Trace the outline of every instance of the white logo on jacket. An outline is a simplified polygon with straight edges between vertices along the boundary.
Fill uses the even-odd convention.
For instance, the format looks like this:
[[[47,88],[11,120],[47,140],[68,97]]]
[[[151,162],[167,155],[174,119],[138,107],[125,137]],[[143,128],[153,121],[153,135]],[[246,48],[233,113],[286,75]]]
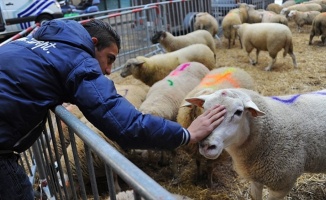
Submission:
[[[49,49],[52,48],[56,48],[56,43],[52,43],[47,41],[39,41],[33,38],[24,37],[26,38],[17,39],[20,41],[27,42],[25,43],[31,44],[35,44],[35,46],[31,48],[33,50],[37,48],[41,48],[44,51],[46,51],[46,53],[50,53]]]

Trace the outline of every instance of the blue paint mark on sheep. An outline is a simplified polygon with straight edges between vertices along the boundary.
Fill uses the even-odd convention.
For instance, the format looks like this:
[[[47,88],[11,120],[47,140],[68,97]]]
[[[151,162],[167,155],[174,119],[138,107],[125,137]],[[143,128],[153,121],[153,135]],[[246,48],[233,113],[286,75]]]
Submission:
[[[173,86],[173,84],[174,84],[172,80],[167,80],[169,84],[169,86]]]
[[[282,99],[278,97],[275,96],[271,97],[272,99],[277,100],[284,103],[289,104],[293,103],[300,95],[296,95],[294,96],[293,96],[288,99]]]
[[[303,94],[296,94],[298,95],[294,95],[290,97],[287,99],[281,99],[280,97],[274,96],[270,97],[273,99],[279,101],[283,103],[288,104],[294,103],[297,98],[298,100],[298,96],[299,97]],[[308,93],[306,94],[310,94],[325,95],[326,97],[326,92],[324,91],[316,91],[318,92]]]

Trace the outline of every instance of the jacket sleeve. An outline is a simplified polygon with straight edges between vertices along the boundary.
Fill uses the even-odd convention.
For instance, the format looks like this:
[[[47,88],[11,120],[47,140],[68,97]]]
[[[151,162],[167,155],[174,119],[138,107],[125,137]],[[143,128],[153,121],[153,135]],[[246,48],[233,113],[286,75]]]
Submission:
[[[103,75],[97,62],[93,61],[87,65],[83,64],[75,69],[67,82],[67,86],[74,95],[71,97],[73,101],[79,108],[87,119],[110,139],[117,142],[123,148],[156,149],[173,149],[181,145],[187,144],[190,139],[190,135],[188,131],[175,122],[167,120],[163,118],[151,115],[145,115],[140,112],[129,102],[123,97],[117,94],[114,84],[111,80]]]

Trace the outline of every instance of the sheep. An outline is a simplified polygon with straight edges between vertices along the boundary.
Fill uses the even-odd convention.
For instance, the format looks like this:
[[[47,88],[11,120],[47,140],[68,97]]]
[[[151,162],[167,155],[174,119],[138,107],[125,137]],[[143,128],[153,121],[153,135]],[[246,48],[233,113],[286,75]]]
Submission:
[[[283,24],[287,26],[288,26],[288,22],[287,18],[283,15],[274,13],[275,12],[269,11],[263,11],[262,14],[262,23],[278,23]]]
[[[210,71],[202,64],[197,62],[188,62],[180,65],[173,71],[167,76],[163,79],[154,84],[150,89],[147,95],[146,99],[139,108],[139,112],[140,111],[145,114],[150,114],[162,117],[169,120],[176,121],[176,119],[179,107],[182,101],[187,94],[189,92],[200,83],[201,79]],[[172,165],[173,174],[175,177],[176,171],[175,161]],[[162,152],[160,162],[164,164],[164,152]],[[171,155],[175,155],[174,150]],[[152,155],[148,155],[149,157]]]
[[[131,75],[135,78],[140,80],[147,85],[151,86],[158,81],[161,80],[169,74],[173,70],[179,65],[186,62],[199,62],[205,65],[208,69],[212,69],[216,68],[214,54],[206,45],[200,44],[194,44],[176,51],[163,54],[158,54],[150,57],[138,56],[127,61],[121,70],[120,76],[124,78]]]
[[[200,30],[200,29],[209,31],[213,37],[216,37],[219,41],[219,37],[217,35],[219,27],[218,21],[210,14],[206,12],[200,12],[195,15],[194,30]]]
[[[182,101],[187,94],[189,92],[200,83],[201,79],[210,71],[202,64],[197,62],[188,62],[180,65],[173,71],[167,76],[163,79],[155,83],[149,90],[147,94],[146,99],[141,105],[138,110],[143,113],[157,115],[176,122],[176,119],[179,107]]]
[[[302,3],[304,4],[316,3],[320,5],[321,5],[322,8],[320,12],[326,12],[326,0],[312,0],[308,1]]]
[[[249,5],[248,14],[248,23],[258,23],[262,22],[262,12],[257,10],[255,10],[255,7],[257,6],[249,4],[248,7]]]
[[[272,4],[268,4],[267,8],[266,6],[266,11],[271,11],[277,14],[280,14],[281,11],[284,7],[281,5],[274,3],[270,3]]]
[[[317,11],[311,11],[303,12],[295,10],[291,10],[288,15],[289,17],[294,19],[295,23],[297,24],[297,28],[298,32],[301,32],[301,28],[305,25],[312,25],[313,19],[321,12]]]
[[[209,95],[186,99],[188,101],[204,108],[205,110],[217,104],[221,104],[225,106],[227,111],[224,121],[205,139],[199,143],[200,153],[209,159],[217,159],[223,149],[227,151],[232,158],[235,171],[242,177],[251,181],[251,195],[253,199],[261,200],[263,187],[265,184],[269,191],[269,200],[276,199],[283,199],[290,191],[299,176],[304,172],[317,173],[322,173],[326,172],[326,123],[324,123],[326,116],[324,111],[326,106],[326,90],[307,93],[281,96],[263,96],[258,93],[251,90],[243,89],[221,89]]]
[[[228,47],[230,50],[231,46],[231,41],[233,45],[235,45],[236,31],[233,26],[234,25],[245,23],[248,21],[248,13],[249,7],[247,4],[243,3],[241,3],[240,5],[239,3],[239,8],[233,9],[229,11],[227,15],[223,18],[222,23],[223,34],[226,39],[228,39]],[[242,49],[242,44],[240,39],[240,44]]]
[[[248,24],[247,23],[240,25],[235,25],[238,31],[238,33],[246,51],[249,58],[250,63],[254,65],[258,62],[258,55],[261,50],[268,51],[270,56],[272,59],[268,66],[264,69],[267,71],[271,70],[276,60],[277,55],[280,50],[284,48],[284,52],[283,54],[284,58],[288,53],[291,57],[293,62],[294,67],[297,68],[296,58],[293,52],[292,34],[289,28],[283,24],[273,23],[264,23]],[[250,56],[251,51],[255,48],[257,50],[256,55],[256,61],[252,60]]]
[[[312,45],[312,40],[314,36],[321,36],[321,40],[323,45],[326,45],[326,12],[323,12],[316,16],[314,20],[313,21],[310,34],[309,45]]]
[[[288,17],[288,13],[292,10],[295,10],[303,12],[312,11],[318,11],[320,12],[322,8],[321,5],[320,5],[316,3],[312,3],[308,4],[298,4],[290,6],[286,8],[283,8],[280,13],[281,14],[287,17]]]
[[[222,68],[215,69],[211,71],[201,80],[200,84],[187,94],[182,103],[178,111],[177,120],[178,123],[187,128],[193,120],[203,113],[203,109],[201,108],[186,102],[186,98],[195,97],[205,94],[209,94],[218,89],[231,88],[241,88],[254,89],[254,81],[252,77],[244,70],[240,68],[234,67],[220,67]],[[212,171],[215,162],[221,162],[227,155],[223,156],[223,157],[216,160],[206,160],[203,156],[199,154],[198,144],[194,144],[192,145],[188,144],[188,145],[180,148],[184,149],[188,153],[196,160],[197,170],[197,180],[202,177],[202,173],[203,163],[206,162],[207,175],[208,179],[208,184],[210,188],[213,184]]]
[[[293,5],[297,5],[296,4],[295,0],[288,0],[286,1],[282,4],[280,5],[284,8],[286,8]]]
[[[194,44],[203,44],[208,46],[214,54],[215,55],[216,48],[216,44],[215,43],[214,38],[211,34],[211,33],[206,30],[196,30],[194,31],[189,33],[185,35],[177,36],[173,36],[170,32],[164,31],[157,31],[151,39],[151,42],[154,44],[160,43],[162,45],[166,52],[172,52],[188,46]]]

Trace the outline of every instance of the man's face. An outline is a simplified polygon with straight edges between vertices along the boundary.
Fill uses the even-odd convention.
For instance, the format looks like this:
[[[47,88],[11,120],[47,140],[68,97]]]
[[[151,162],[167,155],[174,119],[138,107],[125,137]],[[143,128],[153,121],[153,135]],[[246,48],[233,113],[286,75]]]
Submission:
[[[105,74],[110,75],[112,67],[112,65],[114,62],[119,51],[117,46],[116,44],[112,44],[112,45],[103,49],[99,51],[98,50],[96,47],[95,52],[95,57],[98,61],[100,65],[101,69],[104,75]]]

